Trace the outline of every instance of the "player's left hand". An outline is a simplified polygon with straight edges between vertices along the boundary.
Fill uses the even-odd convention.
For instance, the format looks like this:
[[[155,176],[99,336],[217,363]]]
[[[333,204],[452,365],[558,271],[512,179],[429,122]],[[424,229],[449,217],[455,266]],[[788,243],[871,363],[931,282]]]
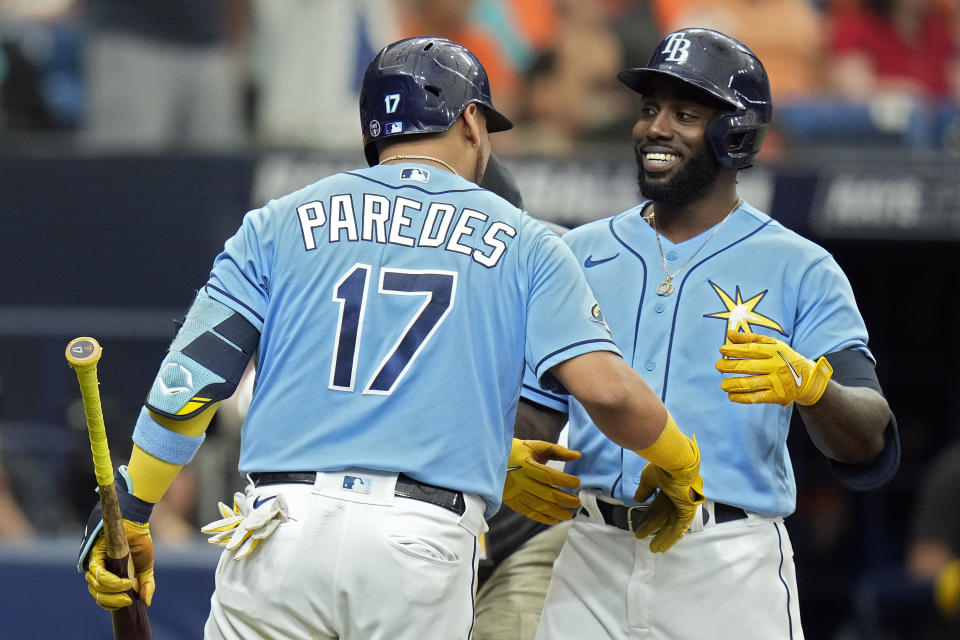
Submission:
[[[799,354],[781,340],[757,334],[727,331],[727,343],[720,347],[721,358],[715,365],[721,373],[746,374],[742,376],[724,378],[720,387],[727,392],[731,401],[745,404],[766,403],[776,403],[786,406],[793,402],[803,405],[813,405],[821,398],[833,373],[832,367],[824,356],[814,362]]]
[[[561,520],[568,520],[572,518],[571,510],[579,507],[579,498],[557,487],[575,488],[579,487],[579,478],[550,467],[544,464],[550,460],[569,461],[579,458],[581,453],[550,442],[534,440],[522,440],[514,438],[509,458],[502,502],[510,508],[538,522],[546,524],[554,524]]]
[[[133,601],[126,592],[132,588],[139,593],[141,599],[149,607],[155,589],[153,551],[153,545],[148,524],[140,524],[124,519],[123,526],[128,542],[136,578],[121,578],[105,568],[106,548],[106,537],[101,529],[90,551],[88,568],[85,576],[88,584],[88,590],[100,607],[111,611],[131,605]]]

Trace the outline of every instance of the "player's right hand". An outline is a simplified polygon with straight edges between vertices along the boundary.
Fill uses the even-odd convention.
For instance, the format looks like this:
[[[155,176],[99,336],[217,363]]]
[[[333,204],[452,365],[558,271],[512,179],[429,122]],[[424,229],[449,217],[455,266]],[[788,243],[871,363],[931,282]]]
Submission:
[[[557,487],[576,489],[579,485],[579,479],[575,476],[550,467],[544,464],[550,460],[569,461],[579,458],[581,453],[550,442],[534,440],[522,440],[514,438],[509,458],[503,496],[503,504],[533,520],[546,524],[554,524],[561,520],[570,520],[573,516],[570,510],[579,507],[579,498]]]
[[[824,356],[815,362],[799,354],[781,340],[758,334],[727,331],[727,341],[719,350],[723,357],[715,365],[717,370],[723,373],[744,374],[725,378],[721,383],[721,388],[727,392],[730,400],[742,404],[776,403],[786,406],[792,403],[809,406],[817,403],[825,391],[833,372],[832,367]]]
[[[121,578],[105,568],[106,548],[106,537],[101,529],[88,557],[89,562],[85,576],[88,583],[88,590],[100,607],[111,611],[131,605],[132,599],[126,592],[131,589],[139,593],[141,599],[148,607],[151,603],[153,594],[155,590],[153,545],[148,524],[140,524],[124,519],[123,524],[133,562],[136,578]]]
[[[703,490],[703,481],[700,475],[700,454],[694,435],[690,438],[695,456],[695,461],[683,469],[668,470],[649,462],[642,472],[640,482],[634,497],[636,502],[641,503],[649,499],[658,488],[659,491],[647,510],[645,518],[635,530],[635,535],[639,540],[655,533],[649,545],[652,552],[662,552],[667,550],[680,540],[688,529],[697,511],[697,506],[705,501]]]

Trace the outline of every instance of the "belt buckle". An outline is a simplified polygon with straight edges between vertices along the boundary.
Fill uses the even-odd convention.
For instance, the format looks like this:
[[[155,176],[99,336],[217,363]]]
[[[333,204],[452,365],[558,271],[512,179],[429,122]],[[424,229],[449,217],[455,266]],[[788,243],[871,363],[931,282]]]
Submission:
[[[648,505],[635,505],[627,508],[627,523],[629,531],[634,532],[635,528],[633,522],[633,516],[634,510],[639,510],[641,514],[645,513],[648,508]]]

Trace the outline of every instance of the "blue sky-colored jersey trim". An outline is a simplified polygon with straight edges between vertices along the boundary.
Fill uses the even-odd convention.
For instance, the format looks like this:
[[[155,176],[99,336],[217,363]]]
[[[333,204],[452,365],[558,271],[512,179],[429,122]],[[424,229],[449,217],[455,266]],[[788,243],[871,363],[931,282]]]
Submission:
[[[242,301],[216,286],[208,283],[205,286],[219,293],[232,300],[246,309],[258,319],[262,323],[264,322],[264,318],[253,309]]]

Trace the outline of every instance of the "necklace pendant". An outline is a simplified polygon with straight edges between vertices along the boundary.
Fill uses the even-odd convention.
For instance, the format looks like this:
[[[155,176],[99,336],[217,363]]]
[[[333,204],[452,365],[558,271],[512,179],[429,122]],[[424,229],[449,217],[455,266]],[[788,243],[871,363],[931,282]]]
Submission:
[[[669,281],[663,281],[657,286],[656,291],[660,296],[668,296],[672,294],[674,290],[673,284]]]

